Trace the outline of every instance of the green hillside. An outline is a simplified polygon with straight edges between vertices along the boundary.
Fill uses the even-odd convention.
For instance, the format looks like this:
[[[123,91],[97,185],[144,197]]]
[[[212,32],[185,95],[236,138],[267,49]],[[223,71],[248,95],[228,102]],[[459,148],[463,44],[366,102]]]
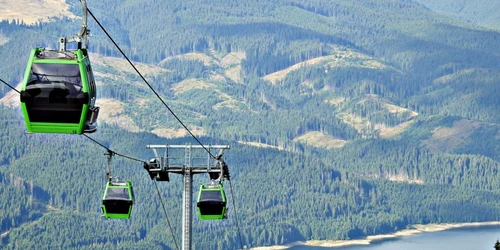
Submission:
[[[500,123],[498,94],[500,33],[451,18],[411,1],[280,0],[264,1],[144,1],[127,0],[119,2],[88,1],[90,10],[156,91],[203,143],[232,145],[224,155],[231,170],[234,192],[228,199],[236,203],[243,245],[250,247],[283,244],[304,240],[349,239],[403,229],[413,224],[499,220],[499,172],[500,150],[496,139],[500,134]],[[106,150],[82,136],[25,134],[17,93],[0,84],[0,193],[4,198],[0,202],[0,217],[1,249],[31,249],[37,247],[52,249],[176,249],[152,181],[140,163],[116,156],[111,163],[117,174],[133,182],[137,198],[131,221],[106,220],[100,216],[100,204],[105,183]],[[91,59],[98,87],[99,129],[91,137],[120,153],[145,160],[154,157],[145,145],[196,143],[144,83],[93,19],[89,16]],[[57,47],[57,37],[74,34],[79,27],[79,20],[64,18],[31,25],[18,21],[0,21],[0,56],[6,63],[0,66],[0,78],[15,86],[21,81],[30,49],[39,46]],[[233,249],[241,247],[234,211],[230,205],[229,219],[219,222],[193,221],[193,248],[198,249]],[[171,176],[171,183],[158,183],[178,242],[181,234],[180,224],[182,195],[180,177]],[[79,1],[70,0],[70,11],[80,16]],[[196,185],[204,179],[195,177]]]
[[[500,16],[497,11],[500,7],[500,3],[498,1],[490,0],[467,1],[463,0],[446,0],[442,1],[420,0],[416,0],[431,9],[450,16],[467,22],[477,24],[489,28],[498,30],[500,27]]]

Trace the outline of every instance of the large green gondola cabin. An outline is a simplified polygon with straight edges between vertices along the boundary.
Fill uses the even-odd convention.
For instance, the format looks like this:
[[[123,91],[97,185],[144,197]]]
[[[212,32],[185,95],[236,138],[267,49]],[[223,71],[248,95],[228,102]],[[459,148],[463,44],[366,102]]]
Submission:
[[[102,204],[102,210],[104,218],[119,219],[129,219],[131,215],[134,201],[134,195],[132,185],[130,181],[123,183],[114,183],[110,181],[106,184],[106,189],[103,197]]]
[[[197,210],[200,220],[220,220],[226,218],[226,209],[227,211],[226,202],[226,196],[222,184],[202,184],[199,193],[197,203]]]
[[[96,88],[92,70],[86,48],[71,51],[46,50],[39,47],[31,51],[21,88],[21,106],[28,132],[37,133],[78,134],[95,132],[99,108],[95,106],[96,96]]]

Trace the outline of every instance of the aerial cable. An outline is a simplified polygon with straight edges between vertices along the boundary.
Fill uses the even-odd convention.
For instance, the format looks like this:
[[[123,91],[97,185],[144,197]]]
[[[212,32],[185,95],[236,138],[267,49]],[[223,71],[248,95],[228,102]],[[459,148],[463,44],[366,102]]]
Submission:
[[[163,104],[175,118],[185,129],[197,142],[205,151],[207,151],[210,156],[215,159],[215,157],[199,140],[189,129],[180,119],[175,113],[166,103],[157,92],[149,83],[145,78],[139,71],[114,40],[89,9],[87,8],[88,12],[111,41],[114,45],[124,57],[133,68],[140,77],[146,84],[156,96]]]
[[[167,220],[167,223],[170,229],[174,242],[176,246],[176,249],[179,250],[179,248],[176,237],[175,236],[174,232],[169,219],[165,206],[162,198],[156,181],[154,180],[152,181],[156,184],[155,185],[159,199],[161,203],[163,210]]]
[[[0,81],[9,87],[13,90],[17,92],[19,95],[20,93],[20,91],[16,89],[12,86],[3,80],[1,78]]]
[[[238,216],[235,204],[235,197],[233,191],[229,170],[228,166],[222,158],[223,154],[223,152],[221,152],[216,158],[219,164],[221,170],[221,174],[219,178],[220,179],[227,179],[230,185],[230,189],[232,201],[233,208],[235,216],[236,225],[237,227],[240,244],[241,249],[243,249],[243,245],[242,241],[241,232],[239,224]]]
[[[118,153],[114,151],[113,151],[107,147],[97,141],[85,134],[81,134],[84,136],[100,146],[104,148],[110,153],[114,155],[116,155],[132,160],[144,163],[148,164],[147,163],[146,161],[135,158],[125,155]]]
[[[233,193],[233,190],[231,181],[228,178],[228,181],[230,185],[230,190],[232,199],[232,203],[235,216],[236,225],[238,230],[238,233],[240,244],[241,249],[243,249],[243,245],[242,241],[241,232],[239,225],[238,215],[236,210],[235,201],[235,197]]]

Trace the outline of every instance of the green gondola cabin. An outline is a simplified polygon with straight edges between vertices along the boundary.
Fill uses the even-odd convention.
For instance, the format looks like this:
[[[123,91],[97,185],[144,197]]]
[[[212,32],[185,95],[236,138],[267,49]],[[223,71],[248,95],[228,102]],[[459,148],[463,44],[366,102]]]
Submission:
[[[227,211],[226,202],[226,196],[222,184],[202,184],[199,193],[197,203],[197,210],[200,220],[220,220],[226,218],[226,209]]]
[[[79,49],[71,51],[46,50],[39,47],[31,51],[21,88],[21,107],[28,132],[33,133],[82,134],[96,132],[95,123],[100,109],[95,106],[96,96],[96,88],[92,69],[86,49]]]
[[[130,181],[124,183],[120,182],[114,183],[110,181],[106,184],[106,189],[103,197],[101,209],[105,218],[118,219],[128,219],[130,218],[134,201],[134,195],[132,185]]]

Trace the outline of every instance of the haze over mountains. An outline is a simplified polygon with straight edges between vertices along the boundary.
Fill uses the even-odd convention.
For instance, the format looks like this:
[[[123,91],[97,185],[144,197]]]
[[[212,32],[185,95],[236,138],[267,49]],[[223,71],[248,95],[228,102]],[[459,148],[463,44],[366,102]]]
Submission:
[[[464,0],[452,1],[440,1],[418,0],[415,2],[420,2],[429,8],[445,15],[448,15],[454,18],[489,28],[496,29],[496,30],[500,29],[500,16],[497,11],[500,7],[500,3],[498,1],[486,0],[473,1],[473,2]]]
[[[253,1],[140,1],[88,1],[88,7],[148,81],[189,128],[206,143],[229,143],[233,149],[225,153],[232,172],[244,244],[248,246],[272,245],[312,239],[343,239],[394,231],[416,223],[429,223],[498,220],[500,207],[498,200],[499,123],[500,39],[497,2],[491,1],[401,1],[287,0]],[[138,198],[131,222],[106,221],[100,218],[98,209],[103,187],[105,158],[101,148],[82,137],[53,135],[25,135],[16,92],[0,85],[2,109],[0,192],[6,196],[0,207],[5,213],[1,216],[2,248],[30,248],[34,243],[23,239],[36,237],[37,243],[48,248],[136,248],[170,249],[175,247],[172,237],[157,233],[168,230],[146,173],[141,166],[122,159],[114,160],[120,174],[134,182]],[[89,15],[91,60],[98,86],[99,131],[91,136],[117,151],[147,160],[153,156],[144,147],[152,142],[174,144],[195,143],[179,123],[158,100]],[[0,10],[0,34],[0,57],[9,63],[0,66],[0,78],[15,86],[21,81],[30,49],[36,46],[57,47],[57,37],[73,35],[79,29],[81,12],[78,1],[42,1],[44,11],[38,12],[34,0],[24,3],[8,0],[5,8]],[[233,215],[224,222],[195,222],[195,246],[199,249],[224,249],[240,247]],[[162,191],[173,217],[180,218],[180,183],[174,180],[162,184]],[[180,226],[175,229],[180,238]]]

